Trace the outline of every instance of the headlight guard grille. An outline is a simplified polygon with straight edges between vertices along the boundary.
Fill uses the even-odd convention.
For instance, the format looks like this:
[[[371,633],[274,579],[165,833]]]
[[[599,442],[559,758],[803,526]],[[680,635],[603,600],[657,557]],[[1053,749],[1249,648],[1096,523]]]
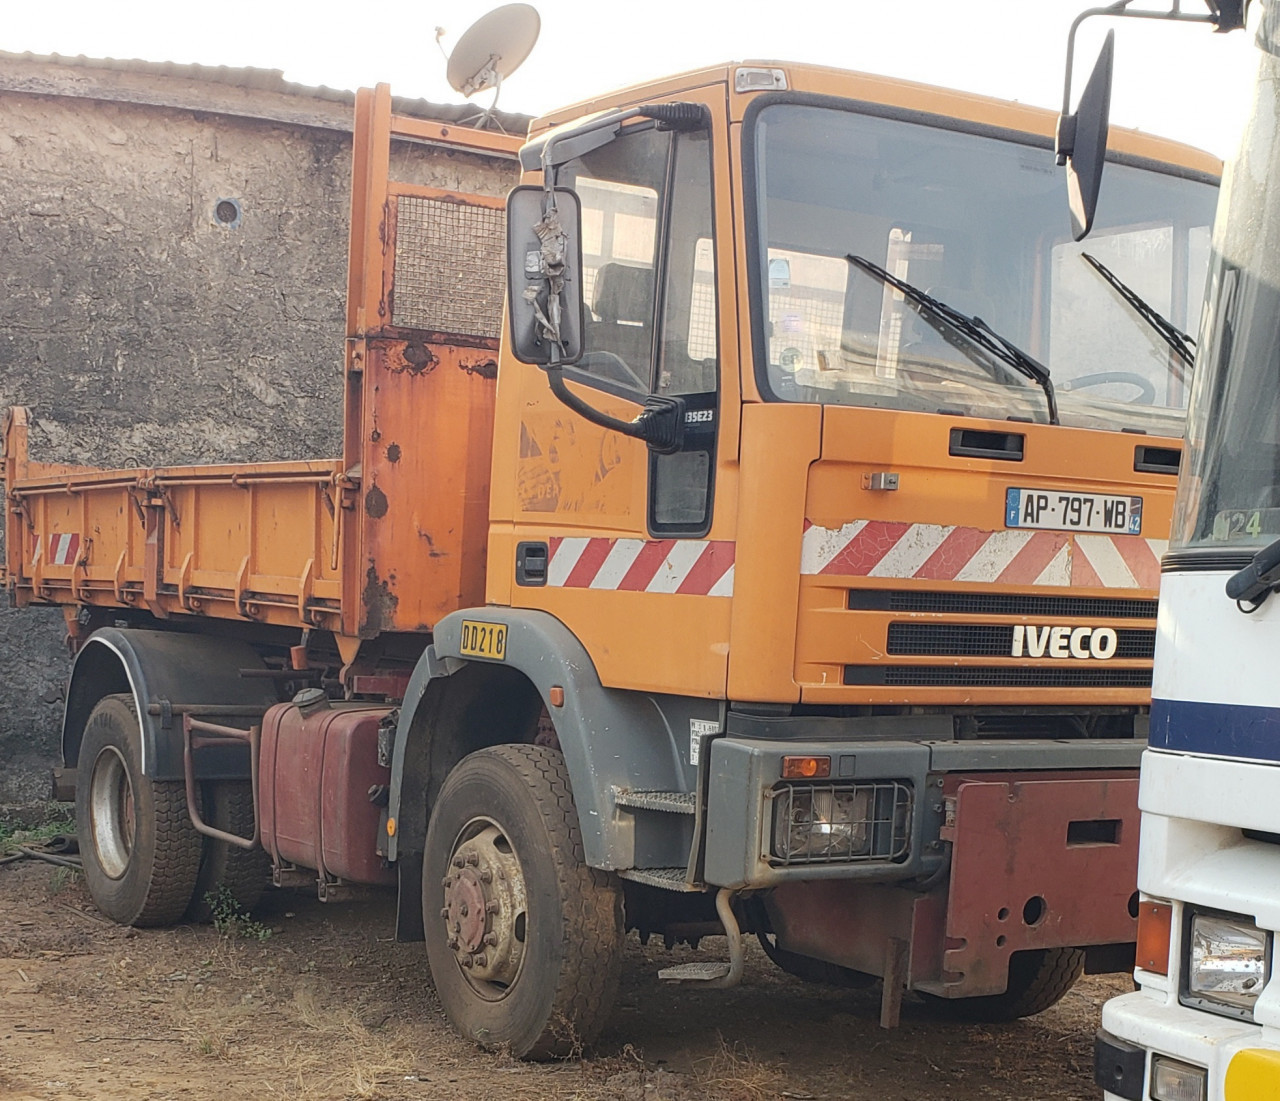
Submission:
[[[901,862],[909,856],[913,795],[912,786],[904,781],[893,780],[858,783],[782,783],[768,793],[773,801],[772,834],[768,857],[772,864],[786,866]]]

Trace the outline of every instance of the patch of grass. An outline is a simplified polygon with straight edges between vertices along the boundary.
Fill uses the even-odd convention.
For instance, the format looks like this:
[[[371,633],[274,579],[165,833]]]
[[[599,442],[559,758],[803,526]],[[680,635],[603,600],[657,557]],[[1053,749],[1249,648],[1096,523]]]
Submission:
[[[57,816],[51,817],[44,822],[36,825],[30,825],[7,819],[0,819],[0,850],[7,850],[23,844],[28,845],[43,843],[60,834],[74,836],[76,829],[74,820],[66,816],[64,806],[55,804],[58,809]]]
[[[64,865],[54,866],[50,879],[50,895],[56,895],[78,881],[82,874],[79,869]]]
[[[264,941],[272,936],[272,928],[251,918],[226,886],[220,886],[217,890],[206,893],[205,902],[210,907],[214,928],[225,937],[249,939]]]

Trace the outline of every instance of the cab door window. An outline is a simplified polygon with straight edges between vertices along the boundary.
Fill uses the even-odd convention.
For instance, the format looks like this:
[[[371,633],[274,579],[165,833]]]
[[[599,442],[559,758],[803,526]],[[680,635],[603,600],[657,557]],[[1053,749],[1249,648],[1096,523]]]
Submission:
[[[559,178],[577,191],[582,206],[583,292],[587,309],[582,358],[570,371],[578,380],[641,402],[649,393],[681,398],[686,402],[685,441],[680,453],[650,456],[648,528],[654,535],[693,536],[704,534],[710,526],[716,429],[718,373],[709,135],[706,131],[678,134],[647,127],[636,130],[566,166]]]
[[[586,310],[583,357],[574,369],[604,387],[648,394],[651,385],[656,311],[656,278],[660,195],[665,192],[671,135],[651,130],[623,137],[567,167],[567,182],[577,190],[582,206],[583,291]]]

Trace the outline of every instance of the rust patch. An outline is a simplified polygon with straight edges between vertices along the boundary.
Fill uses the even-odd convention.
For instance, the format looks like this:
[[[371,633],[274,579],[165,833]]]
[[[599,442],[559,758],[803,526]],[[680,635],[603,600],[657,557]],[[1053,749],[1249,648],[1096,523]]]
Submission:
[[[439,365],[439,359],[432,352],[425,342],[421,340],[410,339],[405,342],[402,349],[389,349],[388,360],[388,368],[393,372],[410,374],[416,376],[428,373]]]
[[[417,531],[418,536],[427,542],[429,558],[440,558],[447,557],[447,553],[436,549],[434,541],[431,535],[418,526]]]
[[[399,462],[402,454],[400,446],[396,443],[391,443],[387,449],[386,455],[389,462],[394,464]]]
[[[367,635],[376,634],[392,626],[399,599],[391,590],[389,583],[379,578],[375,566],[371,564],[367,570],[366,581],[362,596],[365,614],[363,628]]]
[[[486,380],[496,379],[498,371],[498,364],[492,358],[475,363],[460,363],[458,367],[466,373],[477,375]]]
[[[388,502],[386,496],[377,485],[372,485],[365,495],[365,509],[367,514],[374,519],[382,518],[388,512]]]

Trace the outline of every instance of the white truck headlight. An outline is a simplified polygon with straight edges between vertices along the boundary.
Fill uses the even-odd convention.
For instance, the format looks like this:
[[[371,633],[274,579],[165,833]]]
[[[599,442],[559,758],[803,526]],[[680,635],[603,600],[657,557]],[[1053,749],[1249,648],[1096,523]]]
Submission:
[[[1207,1101],[1207,1073],[1205,1069],[1193,1066],[1156,1054],[1152,1059],[1151,1084],[1150,1096],[1155,1101]]]
[[[1269,935],[1247,919],[1194,913],[1189,924],[1186,977],[1186,994],[1189,999],[1211,1004],[1204,1007],[1220,1006],[1236,1015],[1252,1018],[1253,1007],[1268,977]]]

